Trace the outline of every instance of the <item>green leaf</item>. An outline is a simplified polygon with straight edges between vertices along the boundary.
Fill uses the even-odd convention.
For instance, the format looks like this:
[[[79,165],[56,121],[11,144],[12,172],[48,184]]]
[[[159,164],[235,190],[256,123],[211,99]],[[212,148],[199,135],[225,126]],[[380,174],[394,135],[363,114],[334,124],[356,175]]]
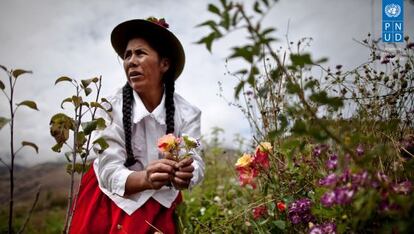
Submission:
[[[254,11],[260,14],[262,14],[263,13],[261,9],[260,8],[259,2],[257,0],[254,5]]]
[[[244,58],[248,63],[252,63],[253,61],[253,52],[250,47],[244,46],[246,47],[236,47],[232,48],[234,52],[230,56],[229,58],[238,58],[236,57]]]
[[[324,57],[326,58],[322,58],[316,61],[315,64],[317,64],[324,63],[328,61],[328,58]]]
[[[304,121],[300,119],[296,120],[293,127],[292,128],[292,132],[300,135],[306,133],[307,129],[306,131],[306,125]]]
[[[69,152],[65,152],[64,154],[68,162],[72,162],[72,160],[70,159],[73,155],[73,152],[71,151],[67,151]]]
[[[209,26],[210,28],[214,28],[218,25],[217,24],[216,22],[212,20],[207,20],[209,21],[206,21],[195,26],[198,27]]]
[[[98,144],[100,146],[100,150],[98,150],[98,154],[99,153],[105,152],[103,151],[109,147],[109,145],[103,137],[101,137],[97,139],[92,143],[94,144]]]
[[[8,73],[8,71],[6,67],[2,65],[0,65],[0,68],[4,70],[4,71]]]
[[[86,80],[81,80],[81,82],[84,88],[87,88],[92,81],[92,79],[84,79]]]
[[[92,89],[90,88],[85,88],[84,91],[86,96],[88,96],[92,91]]]
[[[74,96],[76,95],[72,96],[72,101],[74,105],[76,108],[80,106],[82,102],[82,98],[78,96]]]
[[[313,90],[315,86],[319,87],[319,81],[317,80],[310,80],[310,81],[306,83],[304,89],[307,90],[305,89],[309,89]]]
[[[55,139],[58,144],[62,144],[66,142],[68,140],[69,136],[69,130],[74,130],[75,127],[74,120],[66,115],[62,113],[58,113],[51,118],[50,125],[50,133]]]
[[[12,71],[12,75],[14,78],[18,78],[20,75],[25,74],[27,73],[32,74],[32,71],[25,70],[19,69],[14,70]]]
[[[286,85],[287,92],[291,94],[300,93],[301,89],[299,85],[300,84],[291,83],[293,82],[288,81]]]
[[[221,35],[216,32],[212,32],[212,33],[196,42],[198,44],[205,44],[207,49],[208,49],[209,52],[211,52],[212,44],[214,40],[215,39],[221,37]]]
[[[262,1],[268,8],[269,4],[268,0],[262,0]]]
[[[92,132],[97,129],[104,129],[106,127],[105,120],[102,118],[98,118],[98,119],[84,123],[82,123],[82,127],[84,131],[85,135],[89,135]]]
[[[79,131],[81,132],[78,132],[76,137],[77,141],[76,143],[78,152],[81,152],[82,148],[82,146],[86,143],[87,139],[86,140],[85,133],[83,131]]]
[[[64,99],[61,104],[61,108],[64,109],[63,104],[67,102],[72,102],[72,98],[70,97],[65,99]]]
[[[255,77],[258,73],[259,75],[259,71],[257,67],[255,66],[253,66],[250,71],[249,76],[247,80],[248,83],[252,86],[254,86],[256,79],[255,81]]]
[[[36,153],[38,153],[38,146],[35,144],[31,142],[23,141],[21,143],[23,147],[26,146],[27,146],[31,147],[35,149]]]
[[[313,64],[313,63],[311,59],[310,54],[306,53],[307,54],[292,54],[291,53],[290,58],[292,62],[292,65],[295,66],[304,67],[306,65]]]
[[[60,153],[61,151],[61,149],[63,145],[63,143],[58,143],[54,145],[51,149],[55,152],[56,152]]]
[[[10,119],[4,118],[5,117],[0,117],[0,129],[2,129],[6,124],[10,122]]]
[[[240,19],[239,15],[240,11],[238,9],[234,14],[232,20],[232,25],[235,26],[236,26],[238,22],[240,22],[241,17]]]
[[[264,29],[261,33],[261,34],[264,38],[265,35],[275,31],[275,29],[273,28],[266,28],[268,29]]]
[[[239,99],[239,95],[245,84],[245,81],[241,80],[239,84],[236,86],[235,91],[235,99]]]
[[[107,108],[106,111],[107,112],[111,112],[112,110],[112,104],[105,98],[101,98],[101,102],[103,103],[107,103],[109,106],[108,110]]]
[[[59,78],[55,81],[55,85],[60,82],[67,81],[71,82],[73,79],[70,78],[65,76],[63,76]]]
[[[286,227],[286,222],[282,220],[277,220],[272,222],[275,226],[281,230],[284,230]]]
[[[276,67],[278,68],[274,69],[270,72],[270,76],[273,81],[275,82],[279,81],[279,80],[282,76],[283,75],[283,71],[281,67]]]
[[[221,25],[227,30],[229,29],[230,25],[230,21],[231,21],[229,13],[226,11],[224,11],[224,14],[222,18],[223,18],[222,22],[219,24]]]
[[[217,16],[221,16],[221,15],[220,11],[218,7],[212,4],[209,4],[208,7],[208,11],[212,12],[213,13],[219,15]]]
[[[38,110],[36,103],[34,101],[26,100],[22,102],[17,104],[17,106],[26,106],[32,109],[37,110]]]
[[[5,88],[5,87],[4,83],[0,80],[0,89],[4,90]]]
[[[74,166],[70,163],[66,165],[66,170],[68,174],[72,174],[74,172],[80,174],[83,172],[86,172],[89,167],[87,166],[89,165],[84,165],[81,163],[75,163],[75,165],[73,169],[72,166]]]
[[[340,98],[336,97],[328,97],[327,92],[325,91],[320,91],[322,92],[314,93],[309,97],[310,99],[311,100],[317,103],[324,105],[328,105],[334,109],[334,110],[338,110],[339,108],[343,106],[343,102]]]

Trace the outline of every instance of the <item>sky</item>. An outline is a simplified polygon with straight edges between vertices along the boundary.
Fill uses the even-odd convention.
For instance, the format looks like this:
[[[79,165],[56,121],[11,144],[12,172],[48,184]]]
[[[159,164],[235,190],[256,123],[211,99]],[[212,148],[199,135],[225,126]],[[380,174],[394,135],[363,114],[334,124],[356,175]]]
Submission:
[[[186,53],[186,62],[184,70],[176,84],[176,91],[185,98],[202,110],[202,134],[208,137],[213,127],[219,127],[223,129],[222,141],[225,146],[233,146],[235,133],[249,138],[251,131],[245,118],[237,108],[228,105],[226,101],[218,95],[219,89],[218,82],[222,83],[224,97],[228,100],[232,100],[235,80],[226,74],[226,59],[231,47],[242,44],[246,40],[242,34],[231,35],[213,45],[213,53],[208,52],[205,47],[194,43],[210,31],[206,28],[199,28],[194,26],[213,17],[207,10],[207,3],[219,4],[219,0],[203,1],[179,0],[174,1],[122,0],[113,1],[91,0],[87,1],[39,0],[35,1],[15,0],[1,0],[0,5],[0,64],[13,69],[19,68],[33,71],[33,74],[21,76],[16,87],[16,103],[30,98],[37,102],[40,112],[22,108],[17,112],[15,138],[17,148],[22,140],[35,142],[39,147],[39,154],[35,155],[31,149],[21,150],[16,161],[27,166],[50,161],[64,160],[64,156],[57,154],[50,149],[55,143],[49,132],[49,119],[56,113],[61,112],[60,102],[75,91],[67,84],[54,86],[54,81],[62,75],[81,80],[103,75],[102,95],[107,96],[126,82],[121,61],[113,50],[110,43],[110,33],[117,24],[133,18],[164,17],[170,25],[170,29],[181,41]],[[355,42],[363,40],[369,31],[377,39],[381,33],[381,0],[279,0],[264,21],[265,25],[277,28],[275,36],[280,39],[280,46],[286,46],[285,35],[288,31],[289,40],[294,41],[304,37],[312,37],[313,41],[309,50],[314,58],[328,57],[330,65],[342,64],[346,68],[351,68],[367,60],[369,53],[366,48]],[[414,5],[405,1],[405,34],[414,39]],[[0,158],[9,163],[9,127],[4,127],[0,132]],[[8,117],[7,99],[0,93],[0,116]],[[232,70],[244,64],[231,60],[227,65]],[[6,82],[6,74],[0,71],[0,80]],[[250,5],[254,1],[244,0],[244,5]]]

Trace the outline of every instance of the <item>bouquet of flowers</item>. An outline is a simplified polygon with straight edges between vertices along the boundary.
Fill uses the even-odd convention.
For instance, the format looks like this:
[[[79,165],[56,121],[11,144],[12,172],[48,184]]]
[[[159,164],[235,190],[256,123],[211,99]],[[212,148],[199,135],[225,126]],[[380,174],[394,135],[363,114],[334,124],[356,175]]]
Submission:
[[[168,134],[161,137],[158,141],[158,147],[159,151],[165,155],[165,158],[177,161],[178,162],[182,160],[187,157],[191,157],[195,152],[193,151],[201,145],[198,140],[185,134],[182,135],[182,137],[177,137],[172,134]]]

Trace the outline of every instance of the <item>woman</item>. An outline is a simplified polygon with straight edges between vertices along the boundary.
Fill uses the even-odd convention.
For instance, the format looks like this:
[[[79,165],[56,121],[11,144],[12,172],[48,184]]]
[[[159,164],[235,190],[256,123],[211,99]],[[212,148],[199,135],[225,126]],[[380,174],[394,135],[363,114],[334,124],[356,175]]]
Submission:
[[[113,110],[110,117],[102,113],[102,117],[106,118],[107,123],[112,122],[106,129],[96,134],[95,138],[104,137],[110,146],[102,153],[94,152],[98,156],[93,165],[83,179],[70,229],[70,233],[152,233],[159,231],[166,233],[174,233],[176,229],[174,218],[175,207],[182,200],[179,190],[190,188],[201,181],[204,175],[204,164],[200,156],[196,154],[179,162],[165,158],[157,151],[157,140],[165,134],[171,133],[179,137],[184,133],[196,138],[200,138],[200,111],[174,92],[174,83],[183,70],[185,58],[183,47],[177,38],[167,29],[168,25],[163,19],[150,18],[146,20],[133,20],[124,22],[115,27],[111,35],[112,46],[122,59],[128,82],[110,100]]]

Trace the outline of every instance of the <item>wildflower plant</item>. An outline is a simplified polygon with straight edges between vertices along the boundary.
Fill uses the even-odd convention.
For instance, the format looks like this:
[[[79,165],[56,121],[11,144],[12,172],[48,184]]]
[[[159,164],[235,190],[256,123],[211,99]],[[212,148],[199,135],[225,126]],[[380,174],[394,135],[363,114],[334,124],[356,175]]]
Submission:
[[[235,169],[240,185],[244,186],[245,203],[242,208],[249,207],[251,215],[243,216],[247,232],[261,231],[297,233],[336,233],[385,230],[391,232],[407,232],[413,228],[414,196],[412,185],[414,178],[413,142],[414,125],[412,121],[414,117],[414,45],[407,36],[404,45],[392,50],[370,35],[359,43],[365,46],[370,53],[370,60],[346,72],[341,64],[331,68],[325,65],[327,58],[315,59],[305,50],[313,39],[305,37],[294,44],[286,35],[287,47],[276,45],[275,28],[263,26],[262,21],[277,2],[268,0],[254,1],[251,10],[236,1],[221,0],[219,5],[209,4],[208,9],[215,17],[198,25],[210,29],[211,33],[197,41],[211,51],[213,43],[236,31],[243,31],[248,36],[245,44],[233,46],[227,64],[236,58],[244,62],[243,68],[235,72],[228,70],[228,74],[239,82],[234,88],[234,100],[229,103],[240,109],[249,122],[253,133],[252,140],[256,148],[254,152],[242,154],[235,164]]]

